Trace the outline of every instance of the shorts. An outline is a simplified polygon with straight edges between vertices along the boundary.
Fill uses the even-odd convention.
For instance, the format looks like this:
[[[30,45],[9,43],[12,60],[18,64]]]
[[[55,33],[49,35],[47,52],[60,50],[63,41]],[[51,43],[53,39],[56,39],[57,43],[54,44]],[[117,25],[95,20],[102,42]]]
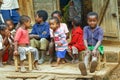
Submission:
[[[47,50],[49,46],[49,41],[47,39],[43,38],[42,38],[39,40],[37,40],[33,38],[33,39],[30,40],[30,42],[31,46],[41,50]]]
[[[13,23],[16,24],[19,22],[20,16],[18,12],[17,13],[16,9],[11,9],[13,10],[1,10],[1,13],[4,20],[5,21],[9,19],[13,20]]]
[[[57,58],[65,58],[66,52],[66,50],[62,51],[56,51]]]

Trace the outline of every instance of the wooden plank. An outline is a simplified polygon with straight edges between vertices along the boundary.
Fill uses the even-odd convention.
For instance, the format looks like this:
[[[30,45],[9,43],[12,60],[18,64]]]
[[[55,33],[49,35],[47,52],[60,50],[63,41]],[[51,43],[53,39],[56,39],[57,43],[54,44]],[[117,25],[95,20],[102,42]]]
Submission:
[[[107,8],[109,4],[109,1],[111,0],[106,0],[104,3],[104,4],[101,10],[98,22],[99,26],[100,25],[106,12]]]

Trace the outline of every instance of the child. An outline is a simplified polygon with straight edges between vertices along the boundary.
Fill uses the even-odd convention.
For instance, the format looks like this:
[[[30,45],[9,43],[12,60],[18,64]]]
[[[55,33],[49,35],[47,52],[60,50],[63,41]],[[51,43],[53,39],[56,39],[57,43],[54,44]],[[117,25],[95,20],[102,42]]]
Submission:
[[[8,26],[8,30],[10,31],[10,35],[8,39],[10,44],[10,49],[8,50],[9,54],[9,57],[8,64],[12,64],[11,61],[13,57],[13,54],[12,54],[14,50],[13,46],[14,48],[14,38],[15,32],[16,32],[14,28],[15,28],[13,21],[10,19],[6,20],[5,22]]]
[[[34,57],[34,65],[33,65],[35,69],[38,69],[37,64],[39,55],[38,54],[38,50],[37,49],[30,46],[29,47],[30,40],[29,42],[29,37],[28,28],[30,28],[30,23],[31,21],[29,17],[27,16],[21,16],[19,23],[20,23],[20,26],[16,32],[14,40],[15,41],[14,45],[15,43],[14,55],[17,56],[19,52],[20,58],[20,59],[21,72],[26,72],[26,70],[24,66],[24,63],[23,63],[26,58],[26,55],[27,51],[31,51],[33,53]]]
[[[31,46],[32,46],[40,50],[41,52],[41,59],[37,62],[40,64],[44,63],[45,59],[45,55],[49,44],[50,38],[49,25],[46,21],[48,17],[48,13],[44,10],[39,10],[38,12],[37,10],[36,17],[35,18],[36,22],[33,27],[32,30],[31,35],[30,33],[31,42]]]
[[[9,43],[8,38],[10,35],[10,33],[8,29],[6,24],[0,24],[0,67],[2,67],[3,66],[2,61],[2,57],[4,53],[9,47]]]
[[[103,46],[102,48],[101,43],[103,39],[103,31],[100,27],[100,26],[97,25],[98,19],[98,14],[94,12],[91,12],[87,14],[87,20],[88,26],[85,26],[84,29],[84,43],[86,48],[84,60],[84,63],[80,63],[79,67],[81,71],[82,76],[83,75],[87,75],[87,73],[86,69],[88,68],[88,65],[90,54],[92,57],[90,69],[90,71],[92,74],[95,70],[97,66],[97,58],[100,53],[102,54],[103,52],[103,48],[102,50]]]
[[[78,59],[78,55],[79,53],[77,52],[84,50],[85,48],[83,38],[83,32],[80,25],[81,21],[80,17],[79,16],[75,16],[73,19],[72,23],[73,27],[71,35],[71,40],[69,44],[68,45],[68,49],[69,47],[68,52],[70,56],[71,56],[73,60],[72,59],[72,63],[80,61]]]
[[[60,28],[63,30],[67,37],[68,40],[69,37],[69,31],[66,24],[65,23],[61,23],[62,17],[62,13],[59,11],[54,11],[51,15],[51,17],[57,17],[59,19],[60,23]],[[49,62],[52,63],[54,51],[54,40],[52,39],[53,37],[53,35],[51,34],[51,41],[50,45],[49,49],[50,47],[49,51],[50,55],[50,59]],[[52,31],[51,29],[50,32],[51,33],[52,33]]]
[[[57,57],[57,61],[56,65],[53,65],[53,67],[55,67],[59,65],[62,58],[63,60],[65,57],[67,46],[68,44],[67,43],[66,36],[63,30],[63,29],[60,28],[60,22],[58,18],[54,17],[49,20],[50,27],[53,31],[53,36],[55,43],[55,48]]]

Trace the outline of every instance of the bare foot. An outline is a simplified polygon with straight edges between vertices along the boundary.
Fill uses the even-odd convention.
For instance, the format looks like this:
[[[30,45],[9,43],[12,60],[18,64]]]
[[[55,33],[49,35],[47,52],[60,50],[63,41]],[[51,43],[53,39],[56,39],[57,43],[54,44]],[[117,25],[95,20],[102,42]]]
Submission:
[[[52,67],[58,67],[60,65],[56,63],[57,64],[52,65]]]
[[[7,61],[8,66],[9,65],[13,65],[14,64],[13,61]]]
[[[4,64],[0,63],[0,67],[3,67],[3,65]]]
[[[38,62],[36,60],[33,65],[35,70],[40,70],[38,66]]]

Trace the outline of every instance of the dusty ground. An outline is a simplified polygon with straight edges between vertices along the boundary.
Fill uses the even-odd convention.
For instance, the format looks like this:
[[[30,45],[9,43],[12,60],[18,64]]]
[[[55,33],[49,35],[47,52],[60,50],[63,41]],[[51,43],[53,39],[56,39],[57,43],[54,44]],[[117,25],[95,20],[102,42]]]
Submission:
[[[119,64],[118,68],[115,69],[111,75],[110,74],[109,80],[120,80],[120,66]]]

